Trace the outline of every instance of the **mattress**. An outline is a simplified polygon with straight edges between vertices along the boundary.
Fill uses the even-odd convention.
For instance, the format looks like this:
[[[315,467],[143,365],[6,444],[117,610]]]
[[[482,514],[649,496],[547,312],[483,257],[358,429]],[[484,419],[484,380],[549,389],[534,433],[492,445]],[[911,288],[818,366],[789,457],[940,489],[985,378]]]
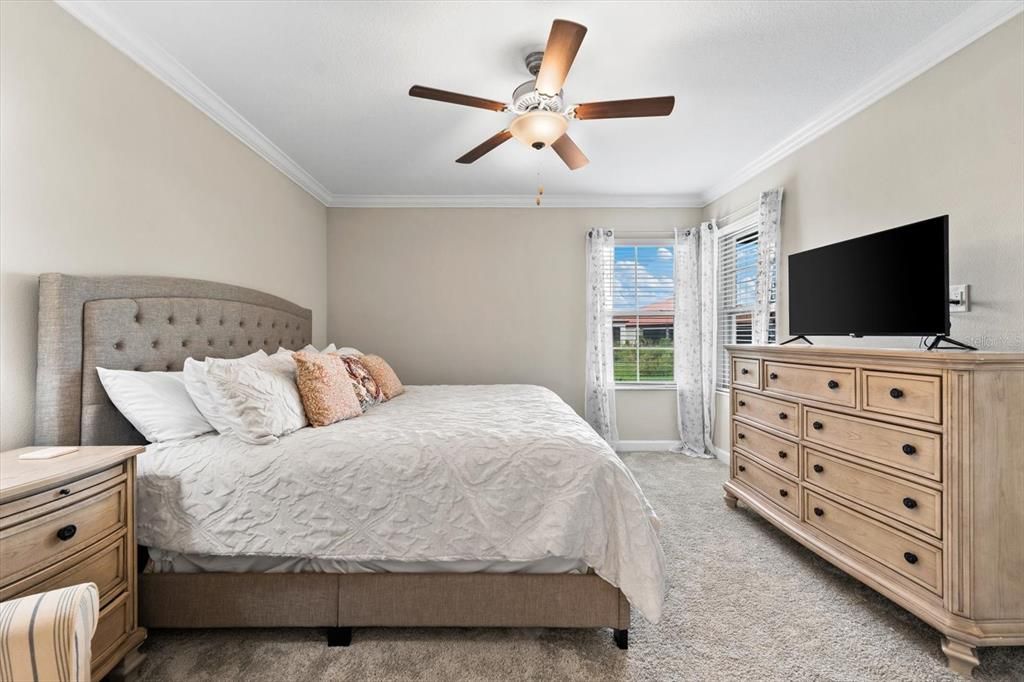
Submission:
[[[664,592],[664,557],[657,535],[658,519],[629,470],[609,446],[579,416],[551,391],[537,386],[503,385],[495,386],[409,386],[405,393],[354,418],[326,427],[301,429],[267,445],[250,445],[228,435],[212,435],[166,444],[152,444],[137,460],[137,537],[139,544],[190,560],[198,570],[211,565],[193,558],[229,557],[271,568],[306,559],[310,566],[386,566],[385,562],[439,562],[528,563],[560,558],[580,562],[620,589],[643,616],[655,622],[660,618]]]

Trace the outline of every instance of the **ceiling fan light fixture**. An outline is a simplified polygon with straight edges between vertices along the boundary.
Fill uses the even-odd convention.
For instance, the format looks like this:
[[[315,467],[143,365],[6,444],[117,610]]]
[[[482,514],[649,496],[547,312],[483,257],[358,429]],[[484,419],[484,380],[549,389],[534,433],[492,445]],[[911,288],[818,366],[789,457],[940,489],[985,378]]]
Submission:
[[[564,115],[548,111],[538,110],[525,113],[518,116],[513,120],[509,128],[511,135],[524,144],[535,149],[542,149],[552,144],[567,132],[568,122]]]

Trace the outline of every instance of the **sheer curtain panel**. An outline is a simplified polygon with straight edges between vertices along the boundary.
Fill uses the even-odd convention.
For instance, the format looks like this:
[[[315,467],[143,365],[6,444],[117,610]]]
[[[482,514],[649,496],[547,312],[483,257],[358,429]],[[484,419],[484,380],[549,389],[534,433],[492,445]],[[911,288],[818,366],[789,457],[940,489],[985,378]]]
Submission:
[[[757,280],[756,285],[756,302],[752,317],[752,344],[764,345],[769,343],[769,330],[774,291],[774,279],[776,275],[776,259],[779,252],[781,208],[783,189],[779,188],[760,193],[759,204],[758,247]]]
[[[607,229],[592,229],[587,236],[587,340],[585,417],[598,434],[613,445],[618,439],[616,419],[612,316],[613,312],[612,292],[614,259],[614,232]]]

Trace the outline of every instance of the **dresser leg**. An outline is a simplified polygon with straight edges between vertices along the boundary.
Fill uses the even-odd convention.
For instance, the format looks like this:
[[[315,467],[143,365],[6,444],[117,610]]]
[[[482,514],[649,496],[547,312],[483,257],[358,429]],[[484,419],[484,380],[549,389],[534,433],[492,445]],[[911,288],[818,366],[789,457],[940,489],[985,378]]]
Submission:
[[[973,669],[980,664],[976,648],[964,642],[946,637],[942,637],[941,642],[941,647],[948,660],[948,668],[955,673],[967,678],[971,678]]]
[[[111,682],[131,682],[137,678],[137,672],[139,667],[145,659],[145,655],[136,647],[128,652],[121,661],[110,671],[105,679]]]
[[[724,501],[727,507],[731,509],[736,509],[737,507],[738,498],[733,494],[729,491],[727,489],[724,493]]]

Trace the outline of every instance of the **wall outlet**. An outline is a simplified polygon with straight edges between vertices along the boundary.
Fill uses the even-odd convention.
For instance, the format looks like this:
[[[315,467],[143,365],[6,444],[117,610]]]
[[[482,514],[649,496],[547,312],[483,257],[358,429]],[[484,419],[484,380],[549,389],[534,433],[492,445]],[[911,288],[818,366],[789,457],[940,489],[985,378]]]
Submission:
[[[964,284],[959,285],[950,285],[949,290],[949,309],[951,313],[968,312],[970,308],[969,293],[970,285]]]

